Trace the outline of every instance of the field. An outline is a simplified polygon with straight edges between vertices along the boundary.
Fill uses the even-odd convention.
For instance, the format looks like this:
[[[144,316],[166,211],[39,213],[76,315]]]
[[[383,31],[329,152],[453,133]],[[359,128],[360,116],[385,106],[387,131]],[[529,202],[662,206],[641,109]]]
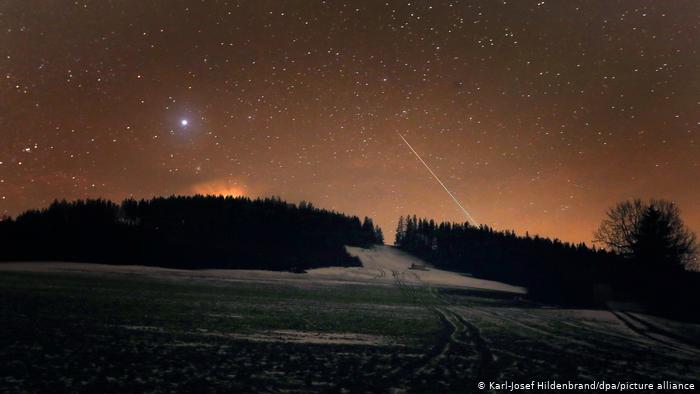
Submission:
[[[327,268],[300,274],[253,271],[185,271],[138,267],[53,263],[16,263],[0,265],[0,392],[251,392],[475,392],[477,382],[548,380],[586,382],[593,380],[700,383],[699,349],[700,327],[622,311],[567,310],[528,302],[519,288],[432,269],[424,271],[408,269],[415,260],[389,247],[380,247],[373,250],[351,249],[364,262],[361,268]]]

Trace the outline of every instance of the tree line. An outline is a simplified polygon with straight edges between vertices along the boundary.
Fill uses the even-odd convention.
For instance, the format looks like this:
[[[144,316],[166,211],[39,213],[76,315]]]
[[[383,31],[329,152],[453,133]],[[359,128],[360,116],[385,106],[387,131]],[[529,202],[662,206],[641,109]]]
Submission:
[[[418,218],[414,215],[399,218],[395,238],[395,246],[425,260],[438,268],[467,273],[480,278],[496,280],[527,287],[531,298],[545,302],[578,307],[607,306],[610,301],[634,302],[643,309],[674,317],[697,319],[690,311],[700,309],[700,273],[686,270],[697,266],[696,238],[682,223],[679,212],[673,204],[657,200],[645,203],[635,199],[612,208],[596,233],[596,240],[610,247],[600,249],[527,234],[520,236],[513,231],[498,231],[483,225],[478,227],[463,223],[437,223],[430,219]],[[627,213],[631,204],[638,214],[631,219]],[[628,222],[623,225],[619,223],[619,216],[625,217]],[[611,247],[606,241],[615,242],[620,248]],[[618,233],[620,228],[626,229],[624,234]]]
[[[575,245],[538,236],[517,236],[514,231],[498,231],[484,225],[478,227],[463,223],[436,222],[428,219],[418,218],[414,216],[400,217],[396,233],[395,246],[425,260],[440,269],[468,273],[476,277],[501,281],[529,288],[529,296],[543,301],[569,303],[585,303],[587,295],[580,289],[576,289],[575,285],[582,282],[584,277],[592,277],[595,273],[596,261],[610,263],[618,257],[603,250],[591,249],[582,244]],[[585,266],[587,269],[577,270],[571,268]]]
[[[285,202],[278,198],[250,199],[245,197],[199,196],[160,197],[146,200],[127,199],[119,204],[101,199],[53,202],[47,209],[26,211],[15,218],[0,221],[0,261],[34,260],[92,262],[116,264],[137,264],[179,268],[216,268],[239,269],[300,270],[325,266],[357,266],[361,263],[346,252],[345,245],[366,247],[383,242],[381,230],[368,217],[363,219],[313,207],[312,203],[302,202],[297,205]]]

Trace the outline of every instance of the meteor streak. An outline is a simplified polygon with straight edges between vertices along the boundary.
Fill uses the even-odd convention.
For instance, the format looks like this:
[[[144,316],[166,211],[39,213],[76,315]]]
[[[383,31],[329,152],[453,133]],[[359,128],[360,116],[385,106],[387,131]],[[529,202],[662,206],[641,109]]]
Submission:
[[[470,214],[462,205],[458,200],[448,189],[445,185],[440,179],[432,170],[428,165],[420,156],[417,152],[403,136],[399,133],[398,133],[401,138],[418,159],[442,187],[452,199],[456,203],[466,216],[469,223],[476,226],[478,224],[473,218]]]

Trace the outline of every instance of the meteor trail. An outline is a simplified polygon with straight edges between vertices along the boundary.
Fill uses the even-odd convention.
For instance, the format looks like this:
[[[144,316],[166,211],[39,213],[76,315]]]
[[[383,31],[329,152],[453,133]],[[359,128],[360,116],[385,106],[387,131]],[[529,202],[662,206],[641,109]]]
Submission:
[[[445,185],[440,179],[420,156],[417,152],[403,136],[399,133],[398,133],[401,138],[409,148],[430,173],[437,181],[464,213],[471,225],[479,225],[473,218],[470,214],[462,205],[458,200],[448,189]]]

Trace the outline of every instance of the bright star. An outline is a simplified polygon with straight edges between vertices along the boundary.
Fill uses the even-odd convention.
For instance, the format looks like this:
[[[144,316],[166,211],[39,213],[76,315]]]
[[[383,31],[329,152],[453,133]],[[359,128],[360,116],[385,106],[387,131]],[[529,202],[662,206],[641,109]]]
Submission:
[[[180,122],[182,126],[187,126],[188,124],[188,120],[186,119],[182,119]]]

